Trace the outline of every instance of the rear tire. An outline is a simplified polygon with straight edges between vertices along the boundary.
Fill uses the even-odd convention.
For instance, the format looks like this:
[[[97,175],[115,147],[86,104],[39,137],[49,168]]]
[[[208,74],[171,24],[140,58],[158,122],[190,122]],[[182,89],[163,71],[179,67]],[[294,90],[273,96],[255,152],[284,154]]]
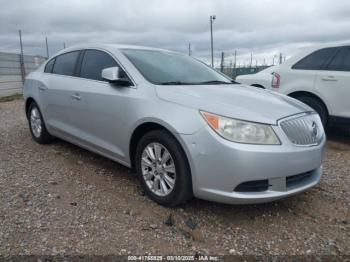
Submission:
[[[300,96],[302,97],[296,97],[298,100],[306,104],[316,111],[319,115],[321,119],[323,126],[325,127],[327,126],[328,118],[327,110],[326,109],[322,102],[312,97],[304,96]]]
[[[175,138],[165,130],[154,130],[144,135],[140,140],[137,146],[135,160],[136,171],[144,190],[151,199],[160,204],[166,206],[175,206],[183,203],[192,198],[192,184],[190,170],[186,156],[182,148]]]
[[[27,115],[29,126],[29,128],[32,136],[35,141],[40,144],[46,144],[50,142],[54,139],[49,133],[46,128],[41,112],[38,106],[35,102],[32,102],[29,107],[28,112],[28,117]]]

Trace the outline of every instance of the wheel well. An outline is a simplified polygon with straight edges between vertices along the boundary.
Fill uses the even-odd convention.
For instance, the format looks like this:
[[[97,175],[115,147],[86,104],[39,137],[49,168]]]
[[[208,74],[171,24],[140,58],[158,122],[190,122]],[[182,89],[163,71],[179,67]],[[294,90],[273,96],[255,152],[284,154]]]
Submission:
[[[265,89],[265,87],[259,84],[252,84],[251,86],[257,87],[260,88]]]
[[[293,98],[298,99],[300,97],[309,97],[313,98],[322,104],[326,110],[327,115],[328,117],[329,113],[328,109],[326,105],[321,98],[320,98],[316,95],[315,94],[303,91],[296,91],[298,92],[294,92],[288,95],[289,96]]]
[[[151,122],[147,122],[149,123],[144,123],[137,127],[134,131],[131,137],[129,148],[129,153],[131,165],[133,170],[135,170],[134,160],[136,151],[137,145],[142,136],[143,136],[147,133],[154,130],[163,130],[168,131],[171,135],[171,132],[163,126],[159,124]]]
[[[25,107],[25,111],[27,118],[28,116],[28,112],[30,105],[34,102],[36,101],[32,98],[30,96],[26,101]]]

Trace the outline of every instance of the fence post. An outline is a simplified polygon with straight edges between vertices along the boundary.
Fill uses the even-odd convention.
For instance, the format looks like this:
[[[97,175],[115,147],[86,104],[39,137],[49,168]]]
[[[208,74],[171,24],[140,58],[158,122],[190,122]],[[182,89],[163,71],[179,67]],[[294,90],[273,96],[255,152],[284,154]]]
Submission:
[[[232,79],[235,79],[237,75],[237,50],[235,50],[234,55],[234,69],[232,71]]]
[[[22,80],[22,84],[24,84],[25,79],[25,75],[27,74],[25,74],[24,57],[23,52],[22,35],[21,30],[19,30],[20,47],[20,65]]]
[[[45,37],[46,49],[47,60],[49,58],[49,54],[48,41],[47,37]]]
[[[224,68],[224,52],[221,53],[221,58],[220,71],[223,72]]]

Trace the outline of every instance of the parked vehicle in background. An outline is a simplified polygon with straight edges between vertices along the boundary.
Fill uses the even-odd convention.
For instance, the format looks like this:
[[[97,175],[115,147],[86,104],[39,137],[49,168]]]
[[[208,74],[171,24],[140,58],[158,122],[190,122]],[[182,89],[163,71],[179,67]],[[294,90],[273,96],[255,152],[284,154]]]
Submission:
[[[272,74],[276,68],[278,66],[272,66],[258,72],[254,74],[240,75],[236,77],[235,81],[239,82],[240,83],[261,88],[269,88],[271,85],[272,78]]]
[[[332,46],[321,46],[306,48],[280,65],[262,71],[256,74],[239,76],[235,80],[241,83],[268,89],[290,96],[299,100],[310,106],[320,115],[322,122],[325,126],[338,126],[350,128],[350,46],[344,45],[336,45]]]
[[[324,125],[332,125],[350,127],[350,46],[343,45],[333,46],[314,47],[308,48],[299,53],[277,67],[274,71],[270,88],[275,91],[288,95],[301,101],[313,108],[320,116]]]
[[[183,203],[194,195],[199,198],[226,203],[254,203],[271,201],[298,193],[316,185],[322,176],[322,161],[326,140],[320,118],[311,108],[294,99],[264,90],[240,85],[201,62],[187,55],[159,49],[140,47],[96,44],[71,47],[58,53],[36,71],[28,75],[24,87],[25,108],[32,137],[37,143],[48,143],[55,136],[73,143],[135,169],[145,191],[151,199],[163,205],[171,206]]]

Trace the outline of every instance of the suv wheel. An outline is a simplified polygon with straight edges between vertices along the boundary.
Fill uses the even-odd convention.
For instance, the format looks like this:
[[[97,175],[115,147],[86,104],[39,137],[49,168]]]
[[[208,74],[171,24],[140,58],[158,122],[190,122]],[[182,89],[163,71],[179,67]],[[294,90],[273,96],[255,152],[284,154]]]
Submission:
[[[35,102],[32,102],[29,107],[28,114],[29,129],[33,138],[37,143],[44,144],[51,142],[53,138],[48,132],[45,125],[42,115],[39,108]]]
[[[184,153],[181,147],[174,137],[167,132],[162,130],[156,130],[148,133],[142,137],[138,144],[136,151],[135,162],[137,174],[140,179],[143,188],[150,198],[161,205],[170,206],[175,206],[185,202],[192,197],[192,187],[190,169]]]
[[[319,115],[321,119],[323,126],[326,127],[328,118],[327,111],[325,107],[321,102],[314,98],[306,96],[303,96],[295,98],[306,104],[315,110]]]

